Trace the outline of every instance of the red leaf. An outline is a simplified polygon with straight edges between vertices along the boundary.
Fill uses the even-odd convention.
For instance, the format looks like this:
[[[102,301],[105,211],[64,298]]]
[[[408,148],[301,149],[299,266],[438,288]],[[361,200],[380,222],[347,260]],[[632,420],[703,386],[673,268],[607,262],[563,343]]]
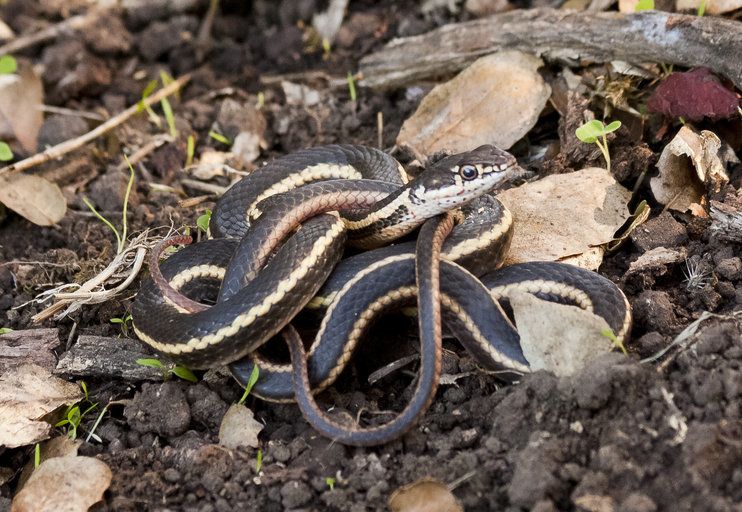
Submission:
[[[687,121],[699,121],[705,117],[716,119],[728,118],[737,114],[739,99],[735,93],[724,87],[718,77],[713,74],[708,68],[699,68],[691,71],[671,73],[657,88],[647,102],[647,111],[652,112],[659,112],[670,118],[682,118]]]

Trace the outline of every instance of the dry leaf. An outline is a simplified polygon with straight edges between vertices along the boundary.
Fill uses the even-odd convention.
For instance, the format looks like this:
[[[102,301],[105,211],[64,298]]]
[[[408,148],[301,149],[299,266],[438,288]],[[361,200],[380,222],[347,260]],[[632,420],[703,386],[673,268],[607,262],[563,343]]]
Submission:
[[[56,457],[71,456],[76,456],[78,452],[78,448],[82,444],[82,440],[73,440],[67,435],[55,437],[43,442],[39,443],[39,461],[42,462]],[[34,466],[35,462],[32,456],[24,466],[17,486],[19,489],[24,487],[36,468]]]
[[[536,70],[544,64],[540,59],[524,53],[515,51],[506,51],[480,58],[451,80],[434,88],[421,102],[415,114],[404,122],[397,139],[397,144],[410,146],[419,158],[444,149],[456,153],[469,151],[483,144],[491,144],[506,149],[524,136],[535,124],[552,91]]]
[[[0,203],[37,225],[46,226],[52,225],[60,221],[66,212],[66,201],[58,186],[40,177],[20,173],[0,176]]]
[[[542,300],[528,293],[520,292],[508,296],[513,310],[515,321],[520,337],[523,353],[533,371],[547,370],[560,377],[571,375],[579,371],[590,361],[599,355],[612,351],[613,341],[601,333],[605,330],[611,330],[607,322],[599,316],[575,306],[560,304]]]
[[[11,448],[32,444],[47,438],[51,429],[51,424],[36,420],[60,406],[79,401],[83,396],[79,386],[57,378],[41,367],[31,364],[20,366],[8,371],[0,377],[0,418],[5,418],[0,424],[0,445]]]
[[[389,504],[392,512],[460,512],[463,510],[454,497],[445,485],[433,479],[423,479],[400,488],[393,493],[389,500]]]
[[[595,247],[610,242],[616,232],[630,216],[627,206],[632,194],[617,182],[604,168],[588,168],[576,172],[549,176],[535,182],[501,192],[497,197],[512,212],[515,222],[513,241],[505,264],[530,261],[565,261],[570,257],[591,252],[588,264],[582,261],[580,265],[593,270],[599,265],[601,259],[596,257]],[[575,264],[575,259],[568,262]]]
[[[219,444],[233,450],[242,447],[250,447],[255,448],[259,447],[258,434],[263,428],[263,424],[254,419],[253,411],[241,404],[232,404],[224,416],[219,431]]]
[[[38,108],[43,102],[43,90],[40,77],[36,75],[30,65],[19,62],[18,74],[0,75],[0,140],[16,139],[27,152],[34,153],[37,149],[37,137],[39,129],[43,121],[43,112]]]
[[[111,471],[105,463],[95,458],[89,457],[65,456],[46,460],[37,467],[22,490],[17,494],[11,505],[11,512],[76,512],[88,510],[91,506],[102,499],[103,494],[110,484],[112,476]]]
[[[683,212],[705,201],[704,196],[707,187],[715,191],[720,190],[722,185],[729,181],[719,156],[720,140],[714,133],[706,130],[697,133],[685,125],[664,149],[657,164],[660,176],[650,179],[650,186],[656,200],[672,209]],[[694,207],[694,212],[699,210]]]

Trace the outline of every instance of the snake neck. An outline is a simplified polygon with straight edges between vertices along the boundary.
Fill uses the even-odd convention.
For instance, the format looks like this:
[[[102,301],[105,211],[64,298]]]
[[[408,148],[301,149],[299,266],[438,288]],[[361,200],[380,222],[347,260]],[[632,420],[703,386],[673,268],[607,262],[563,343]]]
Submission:
[[[343,212],[343,216],[348,233],[348,243],[353,246],[364,249],[372,249],[389,243],[411,232],[422,224],[430,215],[425,215],[418,206],[410,202],[411,188],[409,184],[402,187],[371,207],[361,211]]]

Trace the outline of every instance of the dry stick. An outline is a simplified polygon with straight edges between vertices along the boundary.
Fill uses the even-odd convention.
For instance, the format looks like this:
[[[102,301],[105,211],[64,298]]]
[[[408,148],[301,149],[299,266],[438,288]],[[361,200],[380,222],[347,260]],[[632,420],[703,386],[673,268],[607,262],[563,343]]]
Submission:
[[[82,146],[121,124],[140,111],[140,104],[135,104],[89,132],[77,138],[65,141],[23,160],[0,169],[0,176],[19,172],[52,159],[58,158],[65,154]],[[179,78],[170,84],[144,100],[144,104],[148,106],[158,102],[182,87],[190,80],[190,73]]]
[[[88,20],[86,15],[78,15],[70,18],[59,23],[41,30],[30,35],[19,37],[0,47],[0,55],[10,54],[21,50],[33,45],[56,37],[67,29],[78,30],[84,28]]]
[[[576,66],[582,61],[599,62],[622,60],[634,63],[655,62],[672,63],[685,66],[705,66],[728,77],[738,88],[742,88],[742,67],[738,61],[742,51],[742,23],[724,18],[674,14],[657,11],[645,11],[628,14],[612,12],[571,11],[540,8],[527,10],[517,10],[467,22],[450,24],[425,34],[392,40],[381,50],[360,60],[360,70],[364,78],[360,85],[392,87],[459,71],[478,58],[502,50],[519,50]]]

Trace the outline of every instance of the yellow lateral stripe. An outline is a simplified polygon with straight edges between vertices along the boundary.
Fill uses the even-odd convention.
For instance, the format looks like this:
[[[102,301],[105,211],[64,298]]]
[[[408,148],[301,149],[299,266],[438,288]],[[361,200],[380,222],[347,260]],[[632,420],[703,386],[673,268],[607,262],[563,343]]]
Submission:
[[[231,323],[219,329],[215,332],[199,338],[192,338],[183,343],[175,344],[162,343],[137,330],[140,339],[160,352],[168,354],[176,354],[190,353],[220,343],[223,339],[234,336],[238,332],[252,324],[256,319],[265,315],[289,292],[305,277],[309,270],[315,266],[331,241],[339,236],[344,231],[344,223],[338,218],[332,225],[330,231],[316,240],[310,252],[298,266],[283,281],[273,293],[269,294],[261,304],[252,307],[247,311],[235,317]]]

